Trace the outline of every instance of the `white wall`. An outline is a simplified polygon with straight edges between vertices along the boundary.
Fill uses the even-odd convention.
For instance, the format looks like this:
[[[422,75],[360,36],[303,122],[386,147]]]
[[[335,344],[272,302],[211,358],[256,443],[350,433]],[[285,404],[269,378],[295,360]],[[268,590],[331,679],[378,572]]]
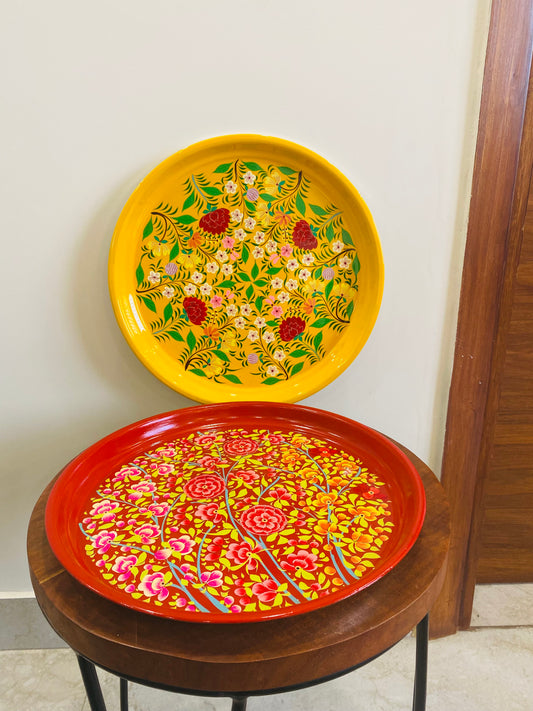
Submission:
[[[255,2],[182,2],[35,0],[4,5],[1,34],[3,110],[1,116],[3,269],[1,380],[1,413],[0,591],[29,591],[24,545],[27,520],[40,491],[60,467],[87,445],[117,428],[148,415],[193,404],[157,381],[130,352],[114,320],[106,286],[107,253],[114,224],[129,193],[155,164],[182,147],[208,136],[236,132],[266,133],[292,139],[324,155],[351,179],[370,206],[383,242],[387,284],[378,324],[361,355],[336,382],[304,403],[352,416],[399,439],[438,469],[441,452],[484,53],[490,0],[364,0]]]

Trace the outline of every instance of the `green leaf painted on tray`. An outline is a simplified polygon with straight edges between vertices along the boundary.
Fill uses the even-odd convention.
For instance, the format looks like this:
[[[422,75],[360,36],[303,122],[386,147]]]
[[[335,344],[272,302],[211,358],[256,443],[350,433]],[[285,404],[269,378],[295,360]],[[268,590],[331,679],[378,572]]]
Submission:
[[[324,294],[326,299],[329,299],[332,290],[334,285],[334,280],[332,279],[326,283],[325,291],[324,289]]]
[[[141,263],[140,262],[136,270],[136,275],[137,285],[140,286],[144,280],[144,271],[141,265]]]
[[[352,300],[348,305],[346,311],[347,316],[349,319],[352,315],[354,310],[355,304],[354,300],[353,302]]]
[[[261,171],[262,169],[260,165],[254,162],[245,162],[244,164],[249,170],[254,171]]]
[[[172,248],[169,255],[169,261],[171,261],[178,255],[180,251],[180,247],[179,242],[176,242]]]
[[[188,335],[187,333],[186,340],[187,344],[192,351],[195,348],[196,344],[196,338],[192,330],[189,330]]]
[[[267,283],[267,281],[263,279],[260,279],[255,281],[256,286],[261,287],[265,286]]]
[[[190,370],[190,372],[200,377],[206,377],[205,373],[200,369],[196,368]]]
[[[271,195],[271,194],[266,193],[262,193],[260,196],[260,198],[264,201],[268,203],[273,202],[276,200],[276,197]]]
[[[255,280],[259,273],[259,268],[257,264],[258,263],[255,263],[251,271],[251,278]]]
[[[332,242],[335,237],[335,235],[333,227],[331,223],[329,223],[326,230],[326,236],[329,242]]]
[[[236,283],[232,280],[225,280],[218,285],[221,288],[230,288],[234,286],[235,284]]]
[[[153,225],[151,217],[150,217],[143,231],[143,238],[145,238],[149,236],[153,231]]]
[[[255,300],[255,305],[258,312],[260,312],[263,304],[264,298],[263,296],[258,296]]]
[[[291,376],[295,375],[296,374],[301,371],[304,366],[304,362],[299,362],[294,365],[291,370]]]
[[[249,300],[253,297],[254,291],[254,287],[250,284],[247,288],[245,294],[246,294],[246,298]]]
[[[241,257],[243,261],[243,262],[247,262],[249,258],[249,250],[246,244],[243,244],[243,246],[241,252]]]
[[[242,381],[235,375],[231,373],[229,373],[222,376],[232,383],[242,384]]]
[[[212,352],[213,353],[221,360],[225,362],[229,362],[229,358],[227,354],[224,351],[216,349],[213,349]]]
[[[170,303],[166,305],[166,306],[163,313],[164,320],[165,322],[171,319],[173,314],[173,309],[171,304]]]
[[[279,325],[277,320],[270,320],[265,323],[271,327],[275,327]]]
[[[317,334],[313,339],[313,343],[315,350],[318,350],[323,338],[323,333],[322,331],[318,333]]]
[[[296,207],[303,217],[304,215],[305,217],[306,208],[305,204],[299,192],[296,197],[296,202],[295,200]]]
[[[182,336],[179,332],[174,331],[170,331],[169,334],[174,340],[178,341],[183,342],[184,340]]]
[[[245,204],[247,209],[250,214],[254,214],[256,210],[256,205],[253,203],[246,200],[245,199]]]
[[[156,306],[151,297],[141,296],[142,300],[148,309],[155,313],[157,312]]]
[[[183,211],[187,210],[187,209],[193,205],[195,201],[195,197],[193,192],[187,199],[186,199],[183,205]]]
[[[328,212],[321,207],[316,205],[310,204],[311,209],[316,215],[321,216],[326,215],[327,213]]]
[[[342,229],[342,238],[344,243],[349,245],[353,245],[353,241],[351,236],[349,232],[348,232],[344,229]]]
[[[273,377],[269,377],[264,380],[263,379],[263,384],[270,385],[280,382],[280,378]]]
[[[308,355],[306,351],[302,349],[298,349],[290,353],[290,356],[294,358],[299,358]]]
[[[217,173],[224,173],[230,168],[232,164],[230,163],[223,163],[225,164],[221,164],[212,172]]]
[[[330,322],[331,320],[330,318],[322,317],[317,320],[312,324],[311,325],[312,328],[323,328],[326,324]]]
[[[193,223],[197,221],[197,218],[195,218],[189,215],[185,214],[183,214],[173,219],[177,222],[188,225]]]
[[[242,281],[248,282],[250,281],[250,277],[247,273],[243,272],[238,272],[236,276]]]
[[[267,274],[272,275],[274,275],[282,271],[282,267],[272,267],[268,269],[267,270]]]
[[[290,168],[283,166],[278,168],[281,173],[288,176],[294,174],[296,171]]]
[[[357,254],[355,254],[355,255],[352,262],[352,268],[354,272],[355,275],[357,276],[360,270],[360,263]]]
[[[214,187],[204,187],[203,190],[204,193],[211,197],[221,195],[222,193],[223,192],[219,189]]]

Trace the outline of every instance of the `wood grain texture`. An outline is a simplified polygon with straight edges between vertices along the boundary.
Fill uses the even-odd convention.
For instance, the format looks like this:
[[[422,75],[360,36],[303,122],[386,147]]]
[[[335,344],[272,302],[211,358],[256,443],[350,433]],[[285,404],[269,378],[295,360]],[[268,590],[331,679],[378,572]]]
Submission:
[[[64,570],[51,551],[44,529],[44,510],[52,484],[44,491],[33,511],[28,530],[28,557],[32,582],[39,605],[53,628],[76,651],[100,666],[156,684],[199,692],[241,692],[262,691],[305,683],[345,670],[374,656],[400,640],[431,608],[444,578],[449,539],[449,513],[443,489],[428,467],[408,451],[402,448],[417,467],[426,489],[427,511],[423,528],[414,546],[404,559],[381,580],[344,601],[310,613],[273,621],[242,624],[207,624],[167,620],[122,607],[86,589]]]
[[[478,470],[486,421],[494,343],[497,335],[501,303],[504,298],[505,267],[509,248],[508,240],[531,58],[533,0],[518,0],[512,3],[493,0],[483,84],[469,220],[461,290],[454,364],[450,390],[442,470],[442,482],[450,500],[452,523],[452,536],[448,571],[442,592],[431,615],[431,634],[437,637],[456,632],[462,618],[463,598],[473,598],[474,580],[471,574],[474,564],[468,547],[476,533],[471,524],[479,501]]]
[[[509,317],[502,324],[502,355],[494,361],[494,380],[499,379],[499,396],[492,434],[489,438],[478,547],[476,553],[476,582],[485,583],[533,582],[533,424],[527,416],[533,414],[533,182],[531,178],[533,166],[533,77],[532,73],[524,129],[524,136],[515,198],[518,217],[516,238],[520,245],[518,264],[516,268]],[[525,217],[522,211],[525,203]]]

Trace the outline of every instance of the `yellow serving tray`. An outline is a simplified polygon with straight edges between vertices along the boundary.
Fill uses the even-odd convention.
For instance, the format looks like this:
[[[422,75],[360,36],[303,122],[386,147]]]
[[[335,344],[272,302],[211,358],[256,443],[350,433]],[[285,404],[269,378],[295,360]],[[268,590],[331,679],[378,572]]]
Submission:
[[[254,400],[295,402],[323,388],[342,372],[358,354],[373,328],[382,298],[384,271],[380,243],[370,212],[354,187],[337,169],[312,151],[282,139],[253,135],[231,135],[204,140],[175,154],[156,167],[134,191],[122,212],[114,232],[109,259],[109,283],[112,302],[119,325],[136,355],[161,380],[184,395],[201,402],[245,401]]]

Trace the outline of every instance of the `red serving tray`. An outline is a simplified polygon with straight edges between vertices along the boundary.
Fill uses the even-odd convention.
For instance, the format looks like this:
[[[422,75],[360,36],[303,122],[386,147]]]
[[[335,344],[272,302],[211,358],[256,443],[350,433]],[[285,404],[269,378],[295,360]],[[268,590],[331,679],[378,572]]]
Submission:
[[[407,457],[385,437],[356,421],[313,408],[277,403],[252,402],[198,406],[152,417],[124,428],[95,443],[66,466],[53,488],[46,507],[46,530],[53,551],[65,568],[81,583],[110,600],[133,609],[173,619],[203,622],[239,622],[258,621],[304,613],[342,600],[380,579],[406,555],[418,536],[425,514],[425,494],[419,475]]]

